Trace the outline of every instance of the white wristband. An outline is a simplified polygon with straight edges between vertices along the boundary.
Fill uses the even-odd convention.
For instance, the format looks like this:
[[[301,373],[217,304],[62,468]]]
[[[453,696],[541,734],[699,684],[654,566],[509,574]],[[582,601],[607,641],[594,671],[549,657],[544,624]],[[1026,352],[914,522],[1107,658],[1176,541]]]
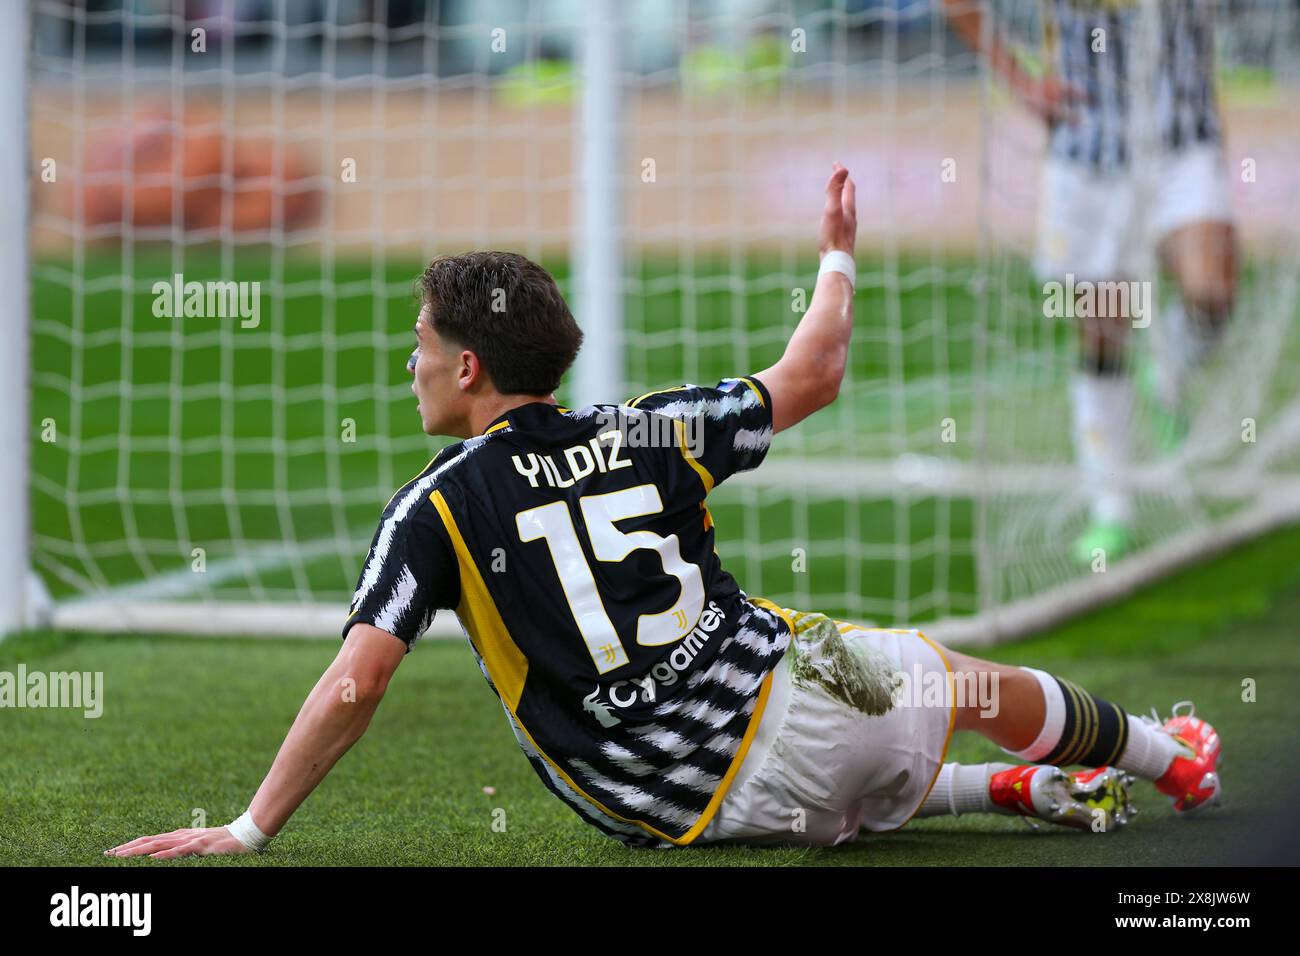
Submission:
[[[856,271],[854,259],[849,253],[838,250],[833,250],[826,253],[822,259],[818,274],[818,278],[828,272],[838,272],[844,275],[849,279],[851,286],[856,287]]]
[[[272,839],[261,831],[254,822],[250,811],[246,811],[239,818],[227,825],[228,832],[252,851],[261,852],[268,846]]]

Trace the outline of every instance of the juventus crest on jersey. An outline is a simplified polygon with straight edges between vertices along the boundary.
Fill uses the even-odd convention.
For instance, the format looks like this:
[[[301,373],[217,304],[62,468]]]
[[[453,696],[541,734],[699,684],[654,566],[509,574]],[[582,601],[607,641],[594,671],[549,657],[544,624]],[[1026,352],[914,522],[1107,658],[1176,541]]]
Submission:
[[[771,399],[757,378],[737,378],[712,388],[689,385],[646,395],[624,405],[594,405],[574,411],[540,401],[514,408],[476,437],[448,447],[389,500],[360,578],[346,627],[365,621],[411,644],[426,630],[437,608],[454,608],[489,683],[500,699],[520,745],[546,786],[599,829],[628,843],[688,843],[704,829],[744,755],[765,701],[771,672],[791,640],[789,624],[774,606],[748,598],[719,563],[705,497],[715,484],[761,463],[772,437]]]
[[[1214,89],[1212,0],[1043,0],[1044,34],[1050,69],[1064,82],[1082,95],[1075,109],[1075,122],[1059,122],[1051,133],[1050,150],[1055,155],[1102,171],[1126,167],[1143,147],[1174,152],[1199,143],[1220,141],[1221,131]]]

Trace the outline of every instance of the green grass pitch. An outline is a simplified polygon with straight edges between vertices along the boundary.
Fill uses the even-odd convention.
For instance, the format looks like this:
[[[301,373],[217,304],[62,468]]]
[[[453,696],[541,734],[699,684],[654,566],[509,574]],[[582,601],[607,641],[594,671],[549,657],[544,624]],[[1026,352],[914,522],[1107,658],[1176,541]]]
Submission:
[[[519,751],[467,648],[455,641],[422,642],[402,665],[368,733],[307,802],[265,856],[176,860],[180,866],[359,864],[564,865],[1193,865],[1254,859],[1280,837],[1268,823],[1293,799],[1298,767],[1293,735],[1300,717],[1300,664],[1294,647],[1300,611],[1300,530],[1293,527],[1174,577],[1133,598],[1036,639],[996,649],[988,656],[1058,672],[1138,712],[1191,698],[1220,731],[1224,744],[1225,805],[1199,820],[1179,820],[1148,783],[1134,790],[1140,813],[1127,830],[1103,836],[1049,827],[1032,833],[1022,820],[984,816],[929,820],[833,849],[698,848],[672,851],[628,849],[596,833],[544,789]],[[0,748],[0,865],[158,865],[148,860],[106,861],[101,850],[138,835],[191,825],[197,809],[214,825],[231,819],[244,809],[302,700],[336,650],[333,642],[73,636],[41,632],[0,642],[0,668],[103,671],[106,698],[103,716],[89,721],[73,710],[12,710],[3,715],[5,745]],[[949,757],[969,762],[1000,757],[983,739],[957,737]],[[1243,701],[1243,680],[1255,680],[1255,701]],[[497,809],[504,811],[505,831],[492,829]]]

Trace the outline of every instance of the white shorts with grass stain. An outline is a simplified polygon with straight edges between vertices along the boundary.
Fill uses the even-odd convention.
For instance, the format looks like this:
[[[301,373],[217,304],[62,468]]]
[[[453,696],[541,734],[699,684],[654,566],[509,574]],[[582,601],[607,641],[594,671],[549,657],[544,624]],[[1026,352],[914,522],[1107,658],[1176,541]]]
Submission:
[[[795,630],[789,649],[774,672],[771,693],[748,752],[713,819],[694,844],[730,841],[759,844],[831,845],[856,838],[860,830],[885,831],[901,827],[917,812],[933,785],[945,757],[955,718],[952,697],[922,705],[921,695],[896,693],[899,672],[914,683],[917,675],[932,675],[931,680],[947,682],[950,669],[941,649],[918,631],[873,629],[835,621],[821,614],[785,611]]]

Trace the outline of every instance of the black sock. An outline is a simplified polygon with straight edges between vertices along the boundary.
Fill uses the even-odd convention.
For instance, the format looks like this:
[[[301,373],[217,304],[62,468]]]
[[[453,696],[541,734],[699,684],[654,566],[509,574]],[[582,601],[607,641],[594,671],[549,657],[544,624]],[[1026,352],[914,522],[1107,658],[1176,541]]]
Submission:
[[[1065,704],[1065,717],[1060,741],[1039,763],[1062,766],[1078,764],[1093,767],[1113,765],[1120,759],[1128,742],[1128,716],[1119,706],[1091,694],[1071,682],[1052,675],[1062,691]]]

